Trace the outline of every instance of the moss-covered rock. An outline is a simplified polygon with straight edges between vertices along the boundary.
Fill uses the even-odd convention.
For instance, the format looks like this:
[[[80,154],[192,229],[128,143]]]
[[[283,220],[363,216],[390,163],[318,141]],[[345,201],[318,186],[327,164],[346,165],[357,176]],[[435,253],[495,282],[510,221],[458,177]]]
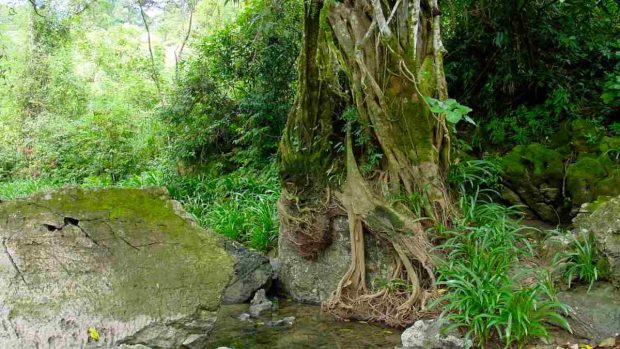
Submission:
[[[605,168],[598,159],[591,157],[580,157],[575,163],[568,166],[567,173],[567,188],[571,198],[576,205],[580,205],[584,203],[592,201],[596,198],[593,190],[596,183],[607,176],[607,172]]]
[[[514,204],[522,204],[530,208],[536,215],[545,220],[557,223],[565,214],[562,192],[562,185],[564,177],[564,169],[563,156],[558,152],[542,145],[534,143],[526,146],[517,146],[502,158],[501,163],[504,170],[504,183],[506,187],[504,191],[504,199]]]
[[[569,125],[571,137],[571,144],[574,151],[581,153],[592,152],[596,151],[599,143],[603,135],[596,125],[584,119],[577,119],[567,124]]]
[[[563,163],[561,154],[540,144],[535,143],[525,146],[521,145],[516,147],[502,159],[502,164],[507,176],[512,176],[511,180],[518,182],[526,180],[531,183],[537,185],[544,183],[560,183],[563,177]],[[519,178],[519,176],[526,174],[527,178]]]
[[[169,200],[165,189],[140,190],[115,188],[94,190],[69,188],[20,200],[0,203],[0,311],[0,348],[64,348],[142,344],[148,347],[197,347],[204,341],[213,323],[222,293],[232,276],[234,259],[224,249],[218,237],[198,227],[174,201]],[[98,342],[93,341],[87,330],[93,327],[100,337]]]
[[[573,139],[566,139],[560,134],[552,143],[559,147],[554,149],[538,144],[532,144],[525,146],[518,146],[504,156],[501,162],[504,170],[504,183],[505,187],[502,191],[503,198],[513,204],[521,204],[528,207],[530,211],[543,220],[556,223],[568,223],[582,204],[593,201],[602,196],[613,196],[620,195],[620,138],[598,136],[597,129],[588,122],[576,121],[562,128],[566,132],[587,132],[591,135],[587,137],[580,133]]]

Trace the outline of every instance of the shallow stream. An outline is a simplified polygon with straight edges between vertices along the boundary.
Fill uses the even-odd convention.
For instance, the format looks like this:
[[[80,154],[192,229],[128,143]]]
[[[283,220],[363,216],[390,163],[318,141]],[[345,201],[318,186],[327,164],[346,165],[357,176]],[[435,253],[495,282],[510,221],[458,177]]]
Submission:
[[[240,314],[248,312],[248,304],[222,306],[218,315],[218,319],[209,341],[207,349],[214,349],[221,346],[236,349],[285,349],[325,348],[336,349],[392,349],[400,345],[400,331],[382,327],[362,322],[340,322],[323,313],[320,307],[295,303],[281,299],[278,311],[273,314],[271,320],[278,320],[294,315],[295,320],[292,326],[279,326],[273,327],[268,325],[269,317],[258,320],[239,320]]]

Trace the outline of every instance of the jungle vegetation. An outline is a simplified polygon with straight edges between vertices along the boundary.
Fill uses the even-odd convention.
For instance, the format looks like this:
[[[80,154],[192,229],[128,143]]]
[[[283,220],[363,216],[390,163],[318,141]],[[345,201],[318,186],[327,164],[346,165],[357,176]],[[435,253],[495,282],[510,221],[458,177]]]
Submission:
[[[352,263],[325,309],[339,318],[364,319],[402,328],[433,307],[445,309],[453,322],[483,346],[490,342],[521,346],[533,337],[547,337],[549,323],[567,327],[549,275],[540,272],[534,283],[522,284],[511,276],[510,265],[531,253],[520,225],[524,213],[501,193],[506,186],[541,218],[561,223],[577,205],[620,188],[604,181],[620,180],[620,9],[617,1],[553,0],[248,0],[237,2],[218,0],[47,0],[0,2],[0,199],[6,200],[65,185],[86,186],[165,186],[203,226],[266,253],[275,249],[280,232],[297,243],[301,255],[311,259],[329,244],[329,221],[336,215],[347,216],[352,238]],[[402,291],[370,289],[365,278],[364,236],[375,235],[394,254],[394,278]],[[547,215],[511,176],[526,167],[532,165],[530,180],[561,186],[562,194],[547,204],[556,211]],[[569,283],[575,274],[587,284],[596,278],[596,257],[586,241],[575,241]],[[596,179],[578,170],[595,160],[603,171]],[[553,158],[559,161],[560,175],[541,168],[552,169]]]

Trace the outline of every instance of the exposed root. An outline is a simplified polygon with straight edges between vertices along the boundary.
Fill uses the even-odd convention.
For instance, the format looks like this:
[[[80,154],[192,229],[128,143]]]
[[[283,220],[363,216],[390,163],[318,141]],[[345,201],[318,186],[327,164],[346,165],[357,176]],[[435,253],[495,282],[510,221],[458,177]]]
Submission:
[[[426,313],[425,306],[426,300],[434,295],[434,277],[430,252],[430,244],[419,222],[414,221],[410,212],[404,214],[391,207],[378,195],[374,193],[358,171],[352,152],[348,150],[347,159],[347,181],[341,192],[335,194],[346,210],[348,216],[351,245],[351,264],[339,283],[330,300],[324,304],[324,310],[340,318],[349,318],[380,322],[393,327],[405,327]],[[395,258],[392,278],[406,280],[406,287],[398,289],[369,290],[366,281],[364,242],[364,233],[374,234],[378,239],[387,243]]]
[[[383,2],[376,0],[339,1],[321,9],[323,2],[311,0],[305,18],[303,50],[300,59],[300,87],[297,104],[287,122],[280,152],[288,178],[294,178],[292,189],[283,193],[279,206],[282,224],[289,240],[298,247],[300,256],[314,258],[330,243],[329,224],[333,216],[329,203],[338,203],[347,214],[351,240],[351,263],[324,309],[338,317],[375,321],[397,327],[404,327],[426,313],[425,306],[426,300],[435,295],[431,248],[421,219],[448,226],[454,212],[443,176],[450,159],[450,130],[446,125],[445,116],[432,114],[424,99],[428,96],[446,99],[447,93],[442,63],[443,48],[440,38],[437,1]],[[381,289],[372,289],[367,282],[364,245],[364,237],[369,234],[382,241],[394,260],[391,281],[399,281]],[[316,154],[326,154],[345,161],[346,181],[331,198],[327,189],[325,202],[312,201],[308,192],[303,200],[295,197],[294,190],[316,189],[323,173],[315,170],[325,168],[323,157]],[[368,154],[369,149],[380,149],[380,160],[372,176],[362,177],[353,154]],[[346,107],[355,107],[357,122],[365,131],[363,138],[358,134],[353,142],[350,121],[345,128],[335,119]],[[316,162],[316,168],[300,161],[291,138],[302,141],[304,152],[322,159]],[[314,142],[319,139],[341,141],[346,131],[346,159],[341,159],[326,142]],[[402,203],[393,205],[388,198],[396,196],[411,198],[415,193],[422,198],[415,209]],[[334,82],[341,71],[348,78],[342,93]],[[323,26],[327,30],[324,36],[317,35]],[[322,18],[328,21],[326,26],[319,25]],[[313,8],[324,12],[323,18]]]

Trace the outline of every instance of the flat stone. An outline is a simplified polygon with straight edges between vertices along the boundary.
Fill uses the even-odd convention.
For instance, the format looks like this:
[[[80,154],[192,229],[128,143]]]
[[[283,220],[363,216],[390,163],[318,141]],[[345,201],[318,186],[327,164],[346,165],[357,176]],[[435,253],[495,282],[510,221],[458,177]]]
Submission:
[[[267,322],[267,326],[274,327],[286,327],[291,326],[294,324],[295,318],[294,316],[289,316],[291,317],[286,317],[282,319],[278,320],[274,320]]]
[[[595,283],[589,292],[587,286],[580,286],[558,294],[558,299],[572,308],[568,314],[568,321],[573,331],[576,336],[594,341],[601,341],[610,337],[617,337],[620,333],[620,291],[608,283]]]
[[[251,315],[247,313],[243,313],[238,316],[238,319],[242,321],[246,321],[250,320],[251,316]]]

